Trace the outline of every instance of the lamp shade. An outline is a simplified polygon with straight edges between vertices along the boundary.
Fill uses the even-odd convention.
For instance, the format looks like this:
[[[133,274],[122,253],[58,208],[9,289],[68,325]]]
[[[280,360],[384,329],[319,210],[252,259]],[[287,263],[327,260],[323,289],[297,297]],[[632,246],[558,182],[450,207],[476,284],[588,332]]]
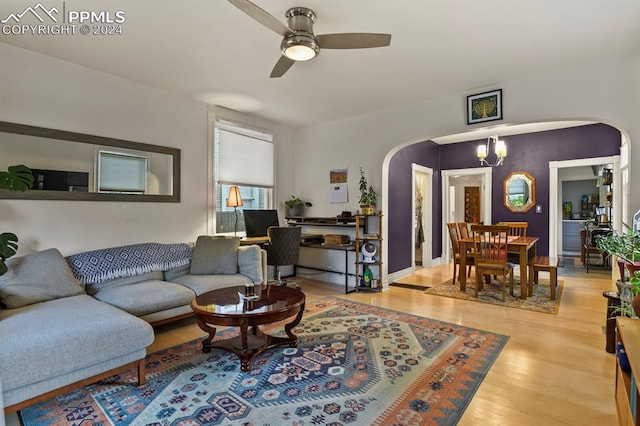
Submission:
[[[234,185],[229,187],[229,194],[227,200],[227,207],[238,207],[243,206],[243,202],[240,194],[240,190],[238,186]]]

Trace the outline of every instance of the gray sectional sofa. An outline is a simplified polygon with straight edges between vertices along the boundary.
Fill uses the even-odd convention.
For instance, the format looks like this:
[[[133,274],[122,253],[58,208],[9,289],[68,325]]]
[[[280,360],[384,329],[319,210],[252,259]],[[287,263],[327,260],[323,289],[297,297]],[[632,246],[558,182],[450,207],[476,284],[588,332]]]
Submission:
[[[221,287],[263,282],[267,269],[266,252],[257,246],[240,246],[237,237],[199,237],[195,245],[147,243],[104,249],[63,257],[57,249],[51,249],[8,260],[9,272],[0,277],[0,401],[4,402],[5,412],[10,413],[66,390],[103,379],[126,369],[138,368],[138,383],[144,383],[144,361],[147,346],[154,341],[153,326],[192,315],[190,304],[195,295]],[[0,403],[0,425],[3,419]]]

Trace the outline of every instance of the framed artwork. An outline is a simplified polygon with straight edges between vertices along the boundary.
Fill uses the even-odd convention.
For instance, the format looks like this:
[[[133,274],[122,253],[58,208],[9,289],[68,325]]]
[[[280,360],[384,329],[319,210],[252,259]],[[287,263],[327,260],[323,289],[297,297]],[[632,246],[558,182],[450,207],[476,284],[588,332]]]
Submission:
[[[471,124],[502,119],[502,89],[498,89],[493,91],[467,96],[467,124]]]

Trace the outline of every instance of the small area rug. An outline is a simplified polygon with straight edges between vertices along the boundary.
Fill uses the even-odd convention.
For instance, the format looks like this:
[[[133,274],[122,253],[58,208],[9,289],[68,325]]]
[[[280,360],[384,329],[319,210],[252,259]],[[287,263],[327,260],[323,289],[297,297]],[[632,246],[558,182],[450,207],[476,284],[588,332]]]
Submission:
[[[135,387],[135,371],[66,394],[23,410],[21,416],[26,426],[43,425],[254,425],[453,425],[458,422],[468,404],[510,337],[333,297],[327,297],[308,305],[302,321],[293,331],[299,337],[298,348],[285,347],[272,349],[255,359],[249,372],[242,373],[236,356],[217,349],[203,355],[199,339],[147,356],[147,385]],[[228,329],[220,337],[228,337],[236,332]],[[273,332],[282,332],[281,326],[274,326]]]
[[[548,278],[539,278],[539,283],[533,285],[533,296],[524,300],[519,298],[520,294],[520,277],[516,275],[514,278],[514,296],[510,296],[509,291],[509,285],[507,280],[507,286],[505,302],[501,302],[501,286],[496,280],[492,279],[490,284],[483,284],[483,290],[479,293],[477,299],[474,294],[475,277],[468,277],[465,292],[460,291],[459,281],[454,286],[451,279],[439,285],[428,288],[424,293],[428,294],[442,296],[473,301],[551,314],[557,314],[558,312],[563,290],[563,281],[558,278],[558,285],[556,288],[556,300],[550,300],[550,283]]]

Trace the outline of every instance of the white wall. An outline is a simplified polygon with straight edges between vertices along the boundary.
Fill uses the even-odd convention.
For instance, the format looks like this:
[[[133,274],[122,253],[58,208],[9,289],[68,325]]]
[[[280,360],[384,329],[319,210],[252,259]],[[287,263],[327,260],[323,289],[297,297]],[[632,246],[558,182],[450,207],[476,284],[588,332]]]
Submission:
[[[180,148],[182,157],[181,190],[181,203],[139,203],[20,200],[0,200],[0,232],[15,232],[19,238],[19,255],[55,246],[65,255],[87,250],[139,242],[173,242],[194,241],[198,235],[207,234],[209,169],[208,114],[206,105],[177,95],[49,57],[0,43],[0,120],[165,146]],[[293,189],[291,130],[283,126],[276,126],[278,159],[279,163],[277,182],[285,193],[278,199],[286,199]],[[251,117],[243,121],[252,123]]]
[[[471,88],[452,96],[429,100],[382,111],[313,126],[303,129],[296,145],[296,185],[300,192],[314,193],[314,209],[320,214],[332,214],[340,210],[357,209],[357,179],[355,173],[359,165],[365,167],[376,189],[381,190],[383,159],[390,150],[399,145],[463,132],[482,127],[466,125],[465,104],[467,95],[482,91],[486,88]],[[640,52],[564,69],[554,69],[551,63],[547,74],[527,77],[517,81],[497,82],[489,88],[503,88],[504,120],[495,123],[489,123],[486,127],[533,122],[580,119],[599,121],[626,131],[630,138],[632,147],[640,143],[640,78]],[[329,169],[336,166],[349,167],[350,202],[341,209],[329,204],[325,191],[312,191],[325,186]],[[631,211],[640,209],[640,193],[631,194]],[[631,165],[640,163],[640,150],[631,150]],[[640,169],[632,170],[631,182],[640,181]]]

